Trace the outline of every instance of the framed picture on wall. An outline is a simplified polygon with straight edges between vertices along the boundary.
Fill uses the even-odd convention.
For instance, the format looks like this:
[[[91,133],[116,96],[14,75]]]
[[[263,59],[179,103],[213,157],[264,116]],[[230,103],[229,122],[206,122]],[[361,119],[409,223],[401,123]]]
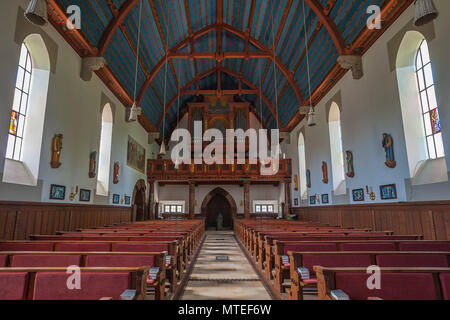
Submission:
[[[327,194],[323,194],[321,195],[322,203],[323,204],[328,204],[329,202],[329,195]]]
[[[397,199],[396,185],[394,184],[390,184],[392,185],[386,185],[380,186],[380,191],[381,199],[384,200],[390,200]]]
[[[114,194],[113,197],[113,204],[119,204],[120,202],[120,195],[116,194]]]
[[[91,190],[84,189],[80,189],[79,201],[84,202],[90,202],[91,196]]]
[[[310,205],[312,205],[316,204],[316,196],[311,196],[309,197],[310,201]]]
[[[294,205],[297,206],[298,206],[298,200],[296,197],[294,200]]]
[[[66,187],[64,186],[52,184],[50,190],[50,194],[49,198],[52,200],[65,200],[65,197]]]
[[[131,197],[129,196],[125,196],[125,205],[130,205],[131,203]]]
[[[352,195],[354,203],[355,202],[360,202],[365,200],[365,196],[364,189],[360,188],[362,189],[356,189],[352,190]]]
[[[127,155],[127,166],[128,166],[140,172],[145,174],[146,162],[146,152],[145,148],[140,145],[137,141],[130,136],[128,136]]]

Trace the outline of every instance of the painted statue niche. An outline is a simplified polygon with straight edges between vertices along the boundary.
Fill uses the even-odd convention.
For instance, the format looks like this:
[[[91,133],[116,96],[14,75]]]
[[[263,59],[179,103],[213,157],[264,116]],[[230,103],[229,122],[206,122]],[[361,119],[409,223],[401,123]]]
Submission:
[[[396,166],[395,155],[394,157],[393,139],[391,135],[386,133],[383,133],[382,145],[385,151],[385,155],[386,159],[385,165],[390,168],[395,168]]]
[[[294,190],[297,191],[298,191],[299,188],[298,177],[297,175],[294,175]]]
[[[113,183],[114,184],[118,184],[119,182],[119,172],[120,166],[119,162],[115,162],[114,165]]]
[[[309,169],[307,170],[306,171],[306,176],[307,188],[311,188],[312,184],[311,186],[311,173]]]
[[[95,178],[96,176],[96,166],[97,152],[93,152],[90,154],[89,169],[89,177],[91,178]]]
[[[56,134],[58,135],[55,135],[52,141],[52,152],[51,163],[51,168],[55,169],[60,167],[61,166],[60,159],[61,153],[63,146],[62,140],[64,135],[60,134]]]
[[[347,174],[346,172],[347,177],[352,178],[355,176],[353,160],[353,155],[352,151],[346,151],[347,170]]]
[[[322,162],[322,173],[323,177],[322,179],[323,183],[328,184],[328,171],[327,164],[326,162]]]

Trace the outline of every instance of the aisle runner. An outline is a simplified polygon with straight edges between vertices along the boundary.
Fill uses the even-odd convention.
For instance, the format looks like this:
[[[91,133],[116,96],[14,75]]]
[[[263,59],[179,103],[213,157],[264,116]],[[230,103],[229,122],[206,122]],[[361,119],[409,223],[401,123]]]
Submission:
[[[220,232],[207,232],[205,241],[202,247],[184,292],[182,296],[181,300],[224,300],[228,299],[239,300],[270,300],[270,296],[240,248],[234,237],[234,233],[230,231],[224,231]]]

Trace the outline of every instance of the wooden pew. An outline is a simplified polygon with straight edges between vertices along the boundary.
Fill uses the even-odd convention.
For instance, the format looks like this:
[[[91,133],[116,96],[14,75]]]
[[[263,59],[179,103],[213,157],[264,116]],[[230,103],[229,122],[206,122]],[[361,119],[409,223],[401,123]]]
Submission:
[[[367,279],[372,275],[367,273],[367,268],[327,268],[320,266],[315,266],[314,270],[317,276],[318,296],[319,300],[333,300],[332,295],[333,290],[342,290],[348,295],[350,299],[361,300],[365,300],[374,297],[378,299],[391,300],[450,300],[450,268],[381,268],[381,286],[380,290],[371,290],[367,288]]]
[[[2,251],[51,251],[86,252],[105,252],[109,251],[122,252],[160,252],[167,251],[170,260],[166,267],[167,273],[167,278],[170,282],[172,292],[176,291],[177,279],[181,279],[184,269],[183,256],[177,241],[165,242],[119,242],[97,241],[79,241],[75,242],[71,241],[0,241],[0,255]]]
[[[125,290],[135,290],[132,299],[137,300],[146,300],[146,280],[148,276],[148,268],[80,268],[81,276],[81,290],[71,290],[67,288],[67,280],[71,274],[67,274],[67,268],[0,268],[0,300],[99,300],[105,297],[109,297],[118,300]]]
[[[288,270],[290,281],[289,300],[303,300],[303,288],[316,288],[317,282],[314,271],[314,266],[318,265],[331,268],[342,268],[346,267],[357,268],[366,268],[370,266],[377,266],[383,268],[392,268],[396,267],[403,268],[408,268],[412,267],[417,268],[450,268],[450,252],[341,252],[338,251],[334,252],[289,252],[289,266],[283,265],[281,261],[277,261],[276,266],[276,283],[281,283],[284,279],[283,274]],[[303,278],[298,269],[303,268],[309,272],[310,278]]]
[[[58,268],[66,268],[70,266],[104,268],[115,267],[122,268],[157,267],[159,270],[154,280],[147,281],[147,288],[155,291],[155,300],[163,300],[166,298],[165,291],[165,276],[166,252],[73,252],[51,252],[3,252],[0,254],[8,256],[5,268],[45,268],[49,267]]]
[[[266,236],[264,244],[265,260],[260,263],[260,265],[265,265],[265,271],[268,276],[272,278],[272,271],[275,266],[274,261],[276,255],[287,255],[287,249],[283,247],[284,244],[288,244],[293,246],[297,243],[301,245],[306,242],[325,242],[330,243],[345,241],[351,241],[355,242],[366,241],[396,241],[403,240],[420,239],[422,236],[405,236],[394,235],[390,236],[362,236],[340,237],[326,236],[328,237],[303,237],[299,238],[295,237],[274,237]],[[291,248],[292,251],[300,251],[299,249]]]

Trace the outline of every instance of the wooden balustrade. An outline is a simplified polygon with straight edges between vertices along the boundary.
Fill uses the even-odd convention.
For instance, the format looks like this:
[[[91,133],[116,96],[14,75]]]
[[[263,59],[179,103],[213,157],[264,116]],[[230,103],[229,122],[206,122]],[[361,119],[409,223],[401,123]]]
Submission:
[[[131,221],[131,208],[127,207],[65,204],[45,203],[9,202],[0,202],[0,239],[5,240],[26,240],[30,234],[50,235],[54,234],[58,231],[75,231],[80,228],[89,228],[122,223],[126,223]]]
[[[158,159],[156,160],[148,160],[148,167],[147,174],[149,180],[164,181],[177,180],[200,181],[206,181],[210,180],[219,181],[240,181],[244,180],[271,181],[291,181],[291,176],[292,168],[291,159],[280,159],[278,172],[272,175],[261,175],[261,164],[249,164],[248,159],[246,164],[224,164],[220,165],[216,164],[212,165],[202,164],[180,164],[178,169],[175,168],[175,164],[169,159]]]
[[[349,205],[324,206],[293,208],[294,213],[298,215],[300,221],[308,221],[335,226],[361,228],[369,228],[374,231],[392,230],[396,235],[412,235],[421,234],[426,240],[450,240],[450,201],[442,201],[438,202],[413,202],[397,203],[375,204]]]

